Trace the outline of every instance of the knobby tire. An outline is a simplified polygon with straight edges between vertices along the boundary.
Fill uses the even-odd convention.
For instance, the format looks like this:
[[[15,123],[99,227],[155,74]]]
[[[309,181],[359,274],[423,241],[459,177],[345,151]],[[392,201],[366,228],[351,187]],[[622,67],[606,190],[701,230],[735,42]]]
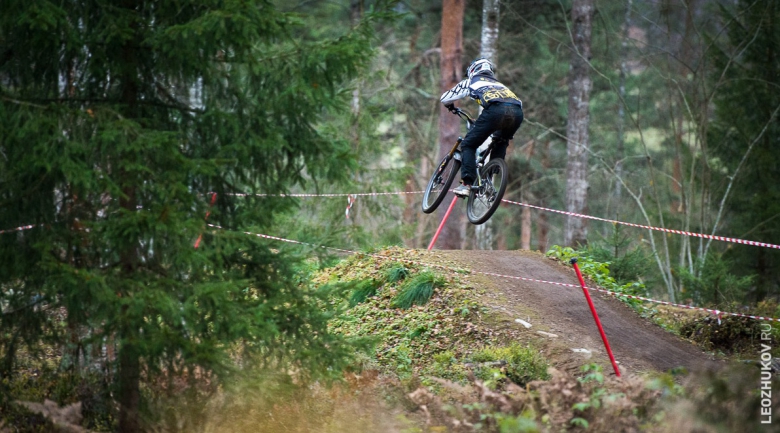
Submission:
[[[493,214],[500,204],[506,189],[508,181],[508,172],[506,164],[503,159],[497,158],[491,160],[480,169],[480,176],[482,179],[482,183],[477,190],[472,189],[468,198],[467,205],[467,216],[470,222],[474,224],[481,224],[487,221]]]
[[[443,200],[453,181],[460,168],[461,162],[454,157],[450,158],[446,155],[435,167],[434,171],[429,181],[424,194],[422,202],[422,209],[424,213],[432,213],[440,204]]]

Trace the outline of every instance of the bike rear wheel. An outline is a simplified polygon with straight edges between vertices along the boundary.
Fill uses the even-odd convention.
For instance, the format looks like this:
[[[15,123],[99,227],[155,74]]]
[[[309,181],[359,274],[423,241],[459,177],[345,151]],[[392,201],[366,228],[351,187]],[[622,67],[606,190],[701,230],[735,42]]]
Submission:
[[[422,200],[422,209],[424,213],[431,213],[437,208],[444,198],[452,183],[460,167],[461,163],[459,159],[446,155],[437,166],[429,181]]]
[[[503,159],[491,159],[480,171],[481,184],[477,188],[472,187],[467,203],[467,216],[470,222],[474,224],[481,224],[487,221],[492,215],[498,207],[505,192],[508,181],[508,172],[506,164]]]

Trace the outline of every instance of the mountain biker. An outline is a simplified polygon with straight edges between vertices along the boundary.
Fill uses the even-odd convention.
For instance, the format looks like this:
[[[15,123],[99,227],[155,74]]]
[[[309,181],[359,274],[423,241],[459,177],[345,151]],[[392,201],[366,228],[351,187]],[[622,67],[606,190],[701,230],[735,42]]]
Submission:
[[[508,87],[496,80],[494,64],[485,58],[476,58],[467,69],[467,77],[442,95],[440,99],[447,109],[455,113],[454,101],[469,96],[476,101],[484,109],[461,143],[462,156],[461,185],[453,190],[454,194],[463,197],[468,197],[473,181],[477,178],[476,155],[476,150],[492,133],[496,132],[493,138],[494,142],[491,158],[504,158],[510,140],[519,128],[523,120],[522,102]]]

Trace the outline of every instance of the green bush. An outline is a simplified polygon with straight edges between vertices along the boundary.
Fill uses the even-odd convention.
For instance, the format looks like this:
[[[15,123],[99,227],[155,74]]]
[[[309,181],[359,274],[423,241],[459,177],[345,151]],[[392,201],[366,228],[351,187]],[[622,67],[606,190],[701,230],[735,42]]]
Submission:
[[[612,232],[608,237],[601,237],[601,241],[589,244],[586,248],[577,252],[609,266],[610,274],[620,286],[626,284],[641,280],[643,276],[643,270],[647,269],[651,259],[639,246],[628,248],[633,238],[627,235],[623,236],[620,231],[624,230],[621,225],[614,224]]]
[[[600,262],[589,256],[588,249],[577,251],[569,247],[561,247],[554,244],[547,253],[547,256],[556,258],[565,263],[569,263],[572,258],[577,258],[578,265],[582,274],[592,280],[599,286],[607,290],[621,294],[637,296],[646,296],[646,289],[644,284],[639,282],[629,282],[622,284],[610,275],[610,263]],[[641,301],[621,296],[616,296],[622,301],[626,303],[634,309],[642,309]]]
[[[504,377],[521,386],[535,380],[545,380],[549,378],[547,371],[548,364],[535,348],[514,343],[508,346],[498,347],[485,347],[472,354],[471,359],[475,364],[475,376],[485,381],[491,381],[500,380]],[[503,361],[507,363],[502,366],[492,366],[488,364]]]
[[[22,432],[56,431],[50,421],[40,414],[30,411],[12,401],[24,401],[40,403],[47,399],[52,400],[62,407],[80,401],[82,405],[81,413],[83,418],[81,425],[93,431],[112,431],[116,427],[115,406],[106,377],[99,373],[89,372],[78,374],[49,368],[40,364],[32,371],[22,371],[4,380],[1,385],[6,393],[0,400],[0,426],[4,423],[10,430]],[[6,431],[0,427],[0,432]]]
[[[698,261],[693,272],[685,268],[678,268],[677,271],[683,284],[684,290],[693,301],[700,305],[722,306],[728,303],[743,302],[748,291],[752,287],[754,276],[747,276],[739,277],[732,273],[733,264],[716,253],[710,253],[702,260]]]
[[[696,342],[706,349],[728,354],[756,355],[761,348],[761,333],[766,332],[762,328],[764,323],[747,317],[727,316],[719,318],[709,315],[683,323],[680,328],[679,332],[681,336]],[[778,333],[773,331],[773,337]]]

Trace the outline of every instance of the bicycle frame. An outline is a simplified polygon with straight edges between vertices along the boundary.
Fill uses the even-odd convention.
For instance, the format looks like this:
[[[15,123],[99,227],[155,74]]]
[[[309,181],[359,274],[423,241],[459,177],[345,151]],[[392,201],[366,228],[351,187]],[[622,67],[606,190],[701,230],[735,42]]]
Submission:
[[[448,153],[446,160],[439,166],[437,170],[437,174],[440,174],[447,162],[453,158],[455,153],[458,149],[464,137],[458,137],[455,143],[451,149]],[[467,131],[471,129],[474,124],[474,120],[470,117],[468,113],[464,111],[459,108],[455,108],[454,113],[458,115],[462,119],[466,122]]]
[[[437,169],[437,174],[440,174],[447,162],[453,158],[455,154],[464,138],[459,136],[454,145],[448,153],[447,157]],[[474,119],[466,112],[459,108],[455,108],[454,113],[466,122],[467,131],[471,129],[474,125]],[[480,168],[487,158],[492,152],[494,140],[491,140],[491,142],[485,150],[480,155],[477,161],[477,167]],[[483,180],[478,169],[477,172],[477,186],[482,186]]]
[[[501,158],[493,159],[486,163],[491,154],[497,140],[493,139],[475,159],[477,167],[476,185],[472,185],[467,198],[466,212],[470,222],[474,224],[482,224],[490,218],[500,204],[501,198],[506,190],[507,176],[507,169],[506,162]],[[438,167],[431,176],[423,196],[422,205],[422,211],[427,214],[431,213],[441,204],[457,174],[457,170],[464,161],[462,153],[463,138],[458,136],[458,139],[442,159]],[[467,113],[459,109],[452,109],[452,112],[464,120],[469,131],[473,129],[475,122]],[[444,219],[457,201],[454,199]],[[474,158],[469,150],[469,162]],[[457,196],[465,196],[459,190]],[[448,167],[452,169],[444,174]],[[495,185],[498,178],[498,189]]]

